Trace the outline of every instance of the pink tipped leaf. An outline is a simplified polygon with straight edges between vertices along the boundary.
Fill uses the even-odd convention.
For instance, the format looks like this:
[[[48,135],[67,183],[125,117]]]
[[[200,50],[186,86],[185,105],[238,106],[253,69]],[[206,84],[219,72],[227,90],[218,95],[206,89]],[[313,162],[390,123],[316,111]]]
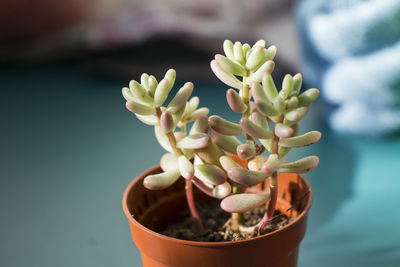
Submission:
[[[242,193],[243,194],[239,194],[231,195],[222,200],[221,204],[220,205],[222,209],[228,212],[233,213],[241,213],[245,212],[250,211],[266,203],[270,198],[270,194],[268,193],[264,194],[260,194]]]

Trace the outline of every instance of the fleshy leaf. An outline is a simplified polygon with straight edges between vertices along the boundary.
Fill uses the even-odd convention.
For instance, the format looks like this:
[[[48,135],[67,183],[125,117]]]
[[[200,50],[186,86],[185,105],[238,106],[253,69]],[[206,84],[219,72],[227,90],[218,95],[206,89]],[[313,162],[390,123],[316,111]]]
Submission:
[[[282,82],[282,88],[280,92],[279,91],[279,96],[283,97],[281,98],[283,99],[287,99],[289,96],[292,90],[293,84],[293,78],[290,74],[286,74]]]
[[[186,179],[192,179],[194,175],[194,167],[192,163],[183,155],[178,157],[178,165],[181,176]]]
[[[185,118],[185,121],[188,122],[194,121],[203,116],[207,116],[209,112],[209,109],[205,107],[201,108],[200,108],[192,112],[189,116]]]
[[[203,133],[195,133],[197,134],[190,135],[177,142],[177,146],[178,148],[191,149],[200,149],[205,147],[209,145],[211,141],[210,137],[207,134]]]
[[[308,111],[309,107],[299,107],[287,113],[286,112],[285,118],[290,121],[295,122],[300,120],[305,116]]]
[[[223,49],[226,56],[230,59],[234,61],[236,60],[234,56],[233,47],[234,46],[232,42],[229,40],[225,40],[223,44]]]
[[[288,105],[287,105],[289,110],[296,108],[297,108],[298,104],[298,97],[296,96],[292,96],[288,101]]]
[[[165,133],[161,130],[160,126],[155,126],[154,129],[156,138],[160,145],[166,150],[171,153],[173,153],[173,150],[169,142],[168,138]]]
[[[264,89],[266,95],[271,102],[278,96],[278,92],[276,88],[275,84],[271,75],[272,74],[266,74],[265,76],[264,74],[262,81],[262,85]]]
[[[253,70],[260,66],[263,62],[264,56],[264,50],[266,50],[264,47],[260,46],[255,46],[257,47],[253,47],[250,53],[246,63],[246,68],[249,70]]]
[[[240,125],[226,120],[216,115],[212,115],[214,116],[209,117],[208,121],[211,128],[217,132],[224,135],[233,136],[238,135],[243,133],[243,131]]]
[[[166,110],[164,111],[163,111],[160,117],[160,126],[163,132],[168,133],[173,131],[175,127],[174,121],[172,115]]]
[[[319,162],[319,158],[316,156],[308,156],[310,157],[303,158],[299,160],[289,163],[282,164],[279,169],[279,172],[284,173],[305,173],[310,171],[317,167],[317,166]]]
[[[248,161],[248,169],[254,171],[260,171],[262,167],[262,166],[264,163],[264,161],[262,157],[257,157],[253,158],[254,159]]]
[[[159,125],[159,120],[157,116],[153,115],[143,115],[135,114],[138,119],[144,123],[148,125],[155,126]]]
[[[314,88],[313,88],[306,90],[306,91],[299,95],[298,100],[299,98],[299,106],[309,106],[317,97],[318,99],[319,93],[320,93],[318,89]]]
[[[275,64],[273,61],[269,60],[270,61],[265,62],[257,71],[253,73],[246,79],[246,83],[251,84],[255,82],[261,82],[264,75],[266,74],[270,74],[274,70]]]
[[[168,86],[169,92],[172,89],[175,82],[176,76],[176,71],[173,69],[169,69],[166,73],[164,77],[166,80],[167,78],[169,82]]]
[[[247,106],[244,103],[242,99],[238,93],[234,90],[232,89],[228,89],[226,95],[227,101],[229,105],[234,112],[241,113],[245,112],[247,110]]]
[[[212,191],[213,196],[219,199],[222,199],[229,195],[231,192],[231,187],[230,183],[226,182],[220,185],[215,186]]]
[[[243,76],[246,74],[246,71],[243,66],[228,58],[224,56],[218,54],[215,56],[215,60],[219,63],[218,64],[225,72],[230,73],[234,75]]]
[[[265,116],[262,115],[258,112],[253,112],[250,116],[250,120],[255,124],[265,130],[268,130],[269,132],[269,127],[268,122]]]
[[[181,175],[178,169],[174,169],[169,171],[158,174],[152,175],[147,176],[144,180],[143,183],[144,187],[151,190],[161,190],[166,188],[170,186],[178,180]]]
[[[263,88],[259,83],[256,82],[251,84],[251,89],[252,95],[255,101],[269,102],[269,100],[266,95]]]
[[[271,175],[278,170],[280,165],[280,161],[277,154],[271,154],[268,158],[268,159],[262,166],[262,170],[265,174],[265,175],[269,176]]]
[[[196,97],[192,97],[186,104],[184,113],[182,117],[185,118],[189,116],[196,110],[198,106],[200,101],[198,97],[194,96]]]
[[[164,103],[168,96],[168,95],[172,88],[169,87],[169,81],[167,78],[163,78],[165,79],[161,80],[157,87],[155,91],[154,98],[154,104],[156,107],[160,107]]]
[[[250,120],[246,118],[242,118],[240,121],[240,125],[243,130],[248,134],[254,138],[265,139],[269,139],[273,137],[273,134],[268,129],[264,129],[254,123]]]
[[[241,145],[237,146],[236,154],[238,155],[240,159],[245,160],[249,159],[255,156],[256,154],[256,149],[253,141],[246,141],[246,143]]]
[[[149,88],[149,82],[148,84],[149,75],[147,73],[143,73],[141,76],[140,81],[141,81],[141,85],[146,89],[144,90],[148,90]]]
[[[254,102],[257,110],[262,114],[269,117],[278,115],[279,114],[278,109],[277,109],[269,103],[269,101],[254,100],[256,101]],[[275,98],[278,99],[278,98],[279,97]]]
[[[127,101],[126,104],[126,108],[133,113],[141,115],[154,115],[155,113],[156,112],[154,107],[149,106],[142,104],[138,102],[132,101]]]
[[[158,84],[157,79],[152,75],[150,75],[148,79],[148,83],[149,89],[148,87],[148,92],[150,96],[154,96],[155,90]]]
[[[202,116],[196,120],[191,128],[189,135],[192,135],[196,133],[208,133],[209,126],[208,123],[208,119],[206,116]]]
[[[281,138],[279,141],[279,146],[286,147],[302,147],[310,145],[317,142],[321,137],[321,133],[318,131],[312,131],[305,134],[298,136],[286,138]]]
[[[209,185],[208,185],[196,177],[193,177],[191,180],[194,185],[198,188],[204,193],[211,197],[216,197],[213,194],[213,186]]]
[[[263,194],[259,194],[243,193],[241,194],[237,194],[231,195],[222,200],[221,204],[220,205],[222,209],[228,212],[233,213],[241,213],[245,212],[250,211],[264,204],[268,201],[270,200],[270,195],[269,193]]]
[[[236,43],[235,41],[233,48],[234,56],[237,62],[241,64],[244,64],[245,60],[245,57],[243,51],[242,45],[238,40]]]
[[[240,184],[242,184],[251,186],[264,182],[267,177],[264,172],[247,170],[240,167],[233,167],[235,168],[230,168],[228,171],[228,175],[230,179]]]
[[[236,153],[236,150],[239,145],[241,145],[241,143],[238,138],[237,138],[234,136],[228,136],[220,134],[217,132],[213,130],[211,130],[210,133],[211,138],[216,145],[217,145],[224,150],[231,153]]]
[[[175,154],[171,153],[167,153],[163,155],[160,160],[160,165],[161,169],[165,172],[178,169],[178,158]]]
[[[214,185],[219,185],[225,183],[226,179],[226,176],[224,171],[220,168],[214,165],[208,164],[202,164],[198,165],[195,165],[195,176],[201,180],[211,184]]]
[[[235,167],[239,167],[240,169],[240,165],[229,156],[221,156],[219,159],[219,161],[224,170],[228,171],[230,169]]]
[[[279,95],[274,99],[273,106],[277,111],[282,112],[286,109],[286,106],[283,98]]]
[[[275,125],[275,135],[281,138],[286,138],[291,137],[293,133],[293,129],[291,127],[281,124],[283,123],[279,123]]]
[[[290,95],[293,96],[297,96],[299,93],[301,89],[302,83],[302,75],[299,73],[297,73],[293,78],[293,83],[292,90]]]
[[[212,70],[217,77],[218,78],[224,83],[234,88],[239,89],[239,90],[243,88],[243,86],[241,82],[232,74],[226,72],[221,68],[216,60],[212,60],[210,64]]]
[[[171,113],[176,113],[180,110],[185,108],[186,107],[186,103],[192,93],[193,89],[193,83],[189,82],[187,82],[182,86],[168,105],[167,108]]]

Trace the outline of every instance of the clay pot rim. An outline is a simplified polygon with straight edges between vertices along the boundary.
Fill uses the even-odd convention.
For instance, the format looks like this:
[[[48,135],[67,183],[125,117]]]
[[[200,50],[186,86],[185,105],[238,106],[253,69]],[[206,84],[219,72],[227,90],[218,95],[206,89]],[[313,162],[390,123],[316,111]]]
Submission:
[[[310,188],[309,199],[304,210],[291,222],[287,225],[282,228],[266,234],[248,239],[244,240],[231,241],[213,242],[196,241],[184,240],[166,236],[151,230],[147,228],[137,221],[134,217],[129,211],[127,201],[128,195],[132,188],[140,179],[142,177],[160,168],[160,165],[156,165],[140,173],[137,177],[133,179],[125,190],[123,196],[122,202],[123,210],[126,216],[130,222],[144,231],[150,234],[158,237],[167,241],[179,243],[183,245],[196,246],[218,247],[225,246],[230,246],[230,245],[243,243],[269,237],[270,236],[275,235],[288,229],[292,227],[307,214],[311,206],[313,199],[313,192],[310,184],[307,179],[303,176],[299,175],[306,185]]]

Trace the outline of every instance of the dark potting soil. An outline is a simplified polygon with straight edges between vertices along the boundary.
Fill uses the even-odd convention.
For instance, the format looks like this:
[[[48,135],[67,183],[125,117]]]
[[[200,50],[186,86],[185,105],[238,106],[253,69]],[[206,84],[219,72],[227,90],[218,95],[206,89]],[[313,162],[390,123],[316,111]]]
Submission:
[[[172,237],[185,240],[209,242],[213,242],[232,241],[248,239],[256,236],[259,234],[254,232],[248,233],[244,233],[232,230],[226,223],[231,216],[230,213],[223,211],[218,204],[201,204],[197,206],[199,214],[202,219],[204,227],[203,233],[199,233],[195,221],[190,215],[189,210],[185,210],[177,218],[176,222],[172,224],[164,231],[161,234]],[[274,231],[283,227],[291,222],[294,218],[289,218],[278,211],[276,211],[272,219],[267,226],[261,231],[261,235]],[[252,226],[257,224],[262,218],[265,212],[265,205],[243,214],[244,219],[242,224],[245,226]]]

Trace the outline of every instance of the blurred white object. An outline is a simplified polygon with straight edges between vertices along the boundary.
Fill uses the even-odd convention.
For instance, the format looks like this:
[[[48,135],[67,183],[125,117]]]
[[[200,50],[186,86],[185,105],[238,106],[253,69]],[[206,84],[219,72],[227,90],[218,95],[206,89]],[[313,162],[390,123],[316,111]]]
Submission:
[[[307,16],[305,27],[310,43],[307,51],[310,55],[306,56],[308,71],[315,71],[322,78],[321,82],[323,96],[330,102],[339,106],[331,115],[330,121],[333,128],[341,131],[367,135],[383,135],[400,130],[400,0],[335,0],[327,2],[320,0],[306,0],[301,12]],[[312,13],[304,12],[307,6],[314,8]],[[311,49],[315,54],[311,56]]]

